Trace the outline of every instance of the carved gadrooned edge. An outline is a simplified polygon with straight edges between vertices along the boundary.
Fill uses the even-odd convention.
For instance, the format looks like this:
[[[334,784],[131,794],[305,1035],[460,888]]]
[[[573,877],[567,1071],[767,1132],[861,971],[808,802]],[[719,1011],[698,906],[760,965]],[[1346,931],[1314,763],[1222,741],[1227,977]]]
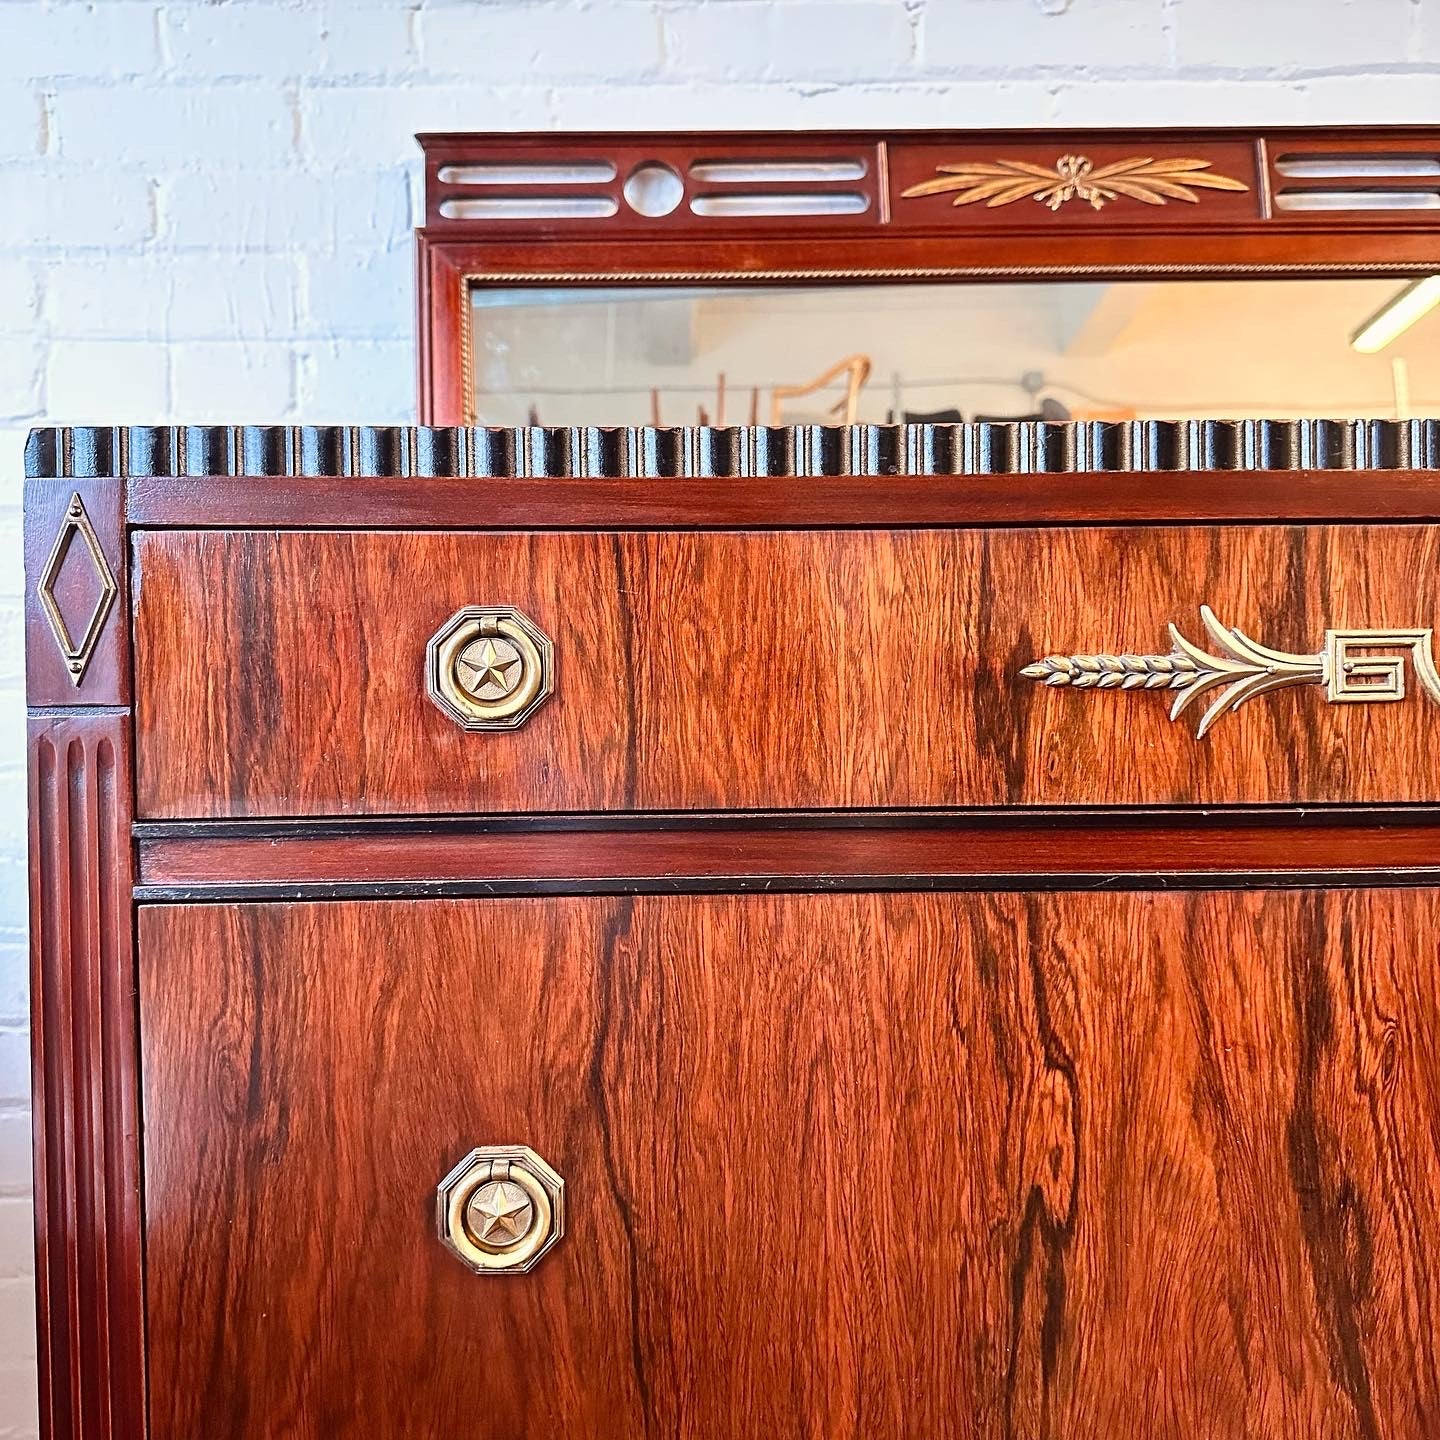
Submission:
[[[48,428],[31,431],[26,449],[26,475],[31,478],[235,476],[249,478],[286,477],[541,478],[571,475],[599,479],[993,475],[1112,472],[1440,469],[1440,420],[1316,420],[1070,422],[1008,422],[901,426],[685,427],[153,426]]]

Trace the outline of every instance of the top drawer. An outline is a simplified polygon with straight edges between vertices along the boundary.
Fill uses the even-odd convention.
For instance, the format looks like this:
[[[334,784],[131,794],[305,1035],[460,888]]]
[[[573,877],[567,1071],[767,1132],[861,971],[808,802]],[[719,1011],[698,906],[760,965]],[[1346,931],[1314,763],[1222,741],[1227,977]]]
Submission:
[[[1440,801],[1440,691],[1427,632],[1440,608],[1440,526],[1234,526],[1107,529],[530,533],[163,531],[132,538],[139,812],[147,818],[552,811]],[[525,614],[553,645],[553,693],[515,730],[467,733],[427,695],[427,644],[467,606],[510,607]],[[1199,611],[1205,605],[1246,639],[1207,634]],[[480,695],[516,685],[531,657]],[[1193,687],[1195,700],[1172,722],[1171,703]],[[1219,716],[1199,739],[1196,725],[1215,701]],[[527,647],[497,649],[503,668]],[[1172,621],[1194,650],[1171,640]]]

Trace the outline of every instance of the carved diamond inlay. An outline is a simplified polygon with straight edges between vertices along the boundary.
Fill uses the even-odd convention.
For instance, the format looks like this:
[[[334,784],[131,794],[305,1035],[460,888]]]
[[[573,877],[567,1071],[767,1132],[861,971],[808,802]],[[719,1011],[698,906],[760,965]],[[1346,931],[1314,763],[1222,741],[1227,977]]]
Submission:
[[[77,492],[72,498],[50,554],[38,581],[37,592],[73,684],[79,687],[118,591],[118,586],[80,496]],[[72,565],[85,563],[87,556],[93,580],[99,587],[84,625],[73,629],[61,608],[61,578]]]

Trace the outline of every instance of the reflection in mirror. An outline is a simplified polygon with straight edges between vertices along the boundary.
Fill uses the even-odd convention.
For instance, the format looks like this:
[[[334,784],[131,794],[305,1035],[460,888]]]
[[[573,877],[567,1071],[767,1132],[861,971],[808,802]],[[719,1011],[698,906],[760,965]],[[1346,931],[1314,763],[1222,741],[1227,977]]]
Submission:
[[[827,423],[1014,418],[1095,419],[1291,416],[1440,417],[1440,308],[1422,308],[1379,349],[1365,354],[1352,342],[1409,287],[1395,279],[899,285],[817,287],[473,288],[473,419],[479,424],[764,424],[778,414],[787,422]]]

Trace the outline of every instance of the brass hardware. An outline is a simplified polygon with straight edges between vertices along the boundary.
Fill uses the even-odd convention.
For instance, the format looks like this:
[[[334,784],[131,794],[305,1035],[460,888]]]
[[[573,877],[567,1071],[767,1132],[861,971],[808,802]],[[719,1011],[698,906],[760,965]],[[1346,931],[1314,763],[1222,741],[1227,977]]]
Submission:
[[[524,1146],[484,1146],[471,1151],[442,1181],[437,1190],[437,1228],[440,1240],[472,1270],[479,1274],[528,1273],[564,1235],[564,1179],[535,1152]]]
[[[521,611],[508,607],[466,607],[452,616],[427,644],[426,690],[437,706],[460,726],[469,731],[513,730],[524,724],[553,691],[553,647],[548,637]]]
[[[1212,654],[1184,638],[1173,623],[1169,627],[1174,648],[1165,656],[1124,654],[1052,655],[1024,667],[1020,674],[1052,686],[1105,689],[1166,689],[1176,692],[1170,713],[1172,721],[1201,696],[1223,686],[1199,720],[1196,737],[1203,736],[1216,720],[1259,694],[1294,685],[1323,684],[1330,703],[1402,701],[1406,693],[1404,655],[1372,653],[1385,650],[1409,650],[1419,682],[1432,699],[1440,703],[1440,676],[1433,654],[1433,629],[1361,630],[1327,630],[1323,650],[1310,656],[1271,649],[1220,623],[1209,606],[1200,607],[1204,626],[1220,653]]]
[[[72,495],[62,524],[38,581],[37,592],[73,685],[80,685],[118,591],[118,586],[79,494]],[[78,641],[73,638],[59,607],[54,588],[77,535],[84,542],[100,587],[93,611]]]
[[[939,177],[912,186],[901,193],[904,199],[953,192],[956,207],[984,201],[986,208],[1000,207],[1031,197],[1053,212],[1074,198],[1085,202],[1097,211],[1110,201],[1122,196],[1150,205],[1164,205],[1168,199],[1197,203],[1196,189],[1247,191],[1250,187],[1238,180],[1213,172],[1210,161],[1192,158],[1133,157],[1098,166],[1087,156],[1068,154],[1060,156],[1052,168],[1016,160],[943,164],[936,167]]]

